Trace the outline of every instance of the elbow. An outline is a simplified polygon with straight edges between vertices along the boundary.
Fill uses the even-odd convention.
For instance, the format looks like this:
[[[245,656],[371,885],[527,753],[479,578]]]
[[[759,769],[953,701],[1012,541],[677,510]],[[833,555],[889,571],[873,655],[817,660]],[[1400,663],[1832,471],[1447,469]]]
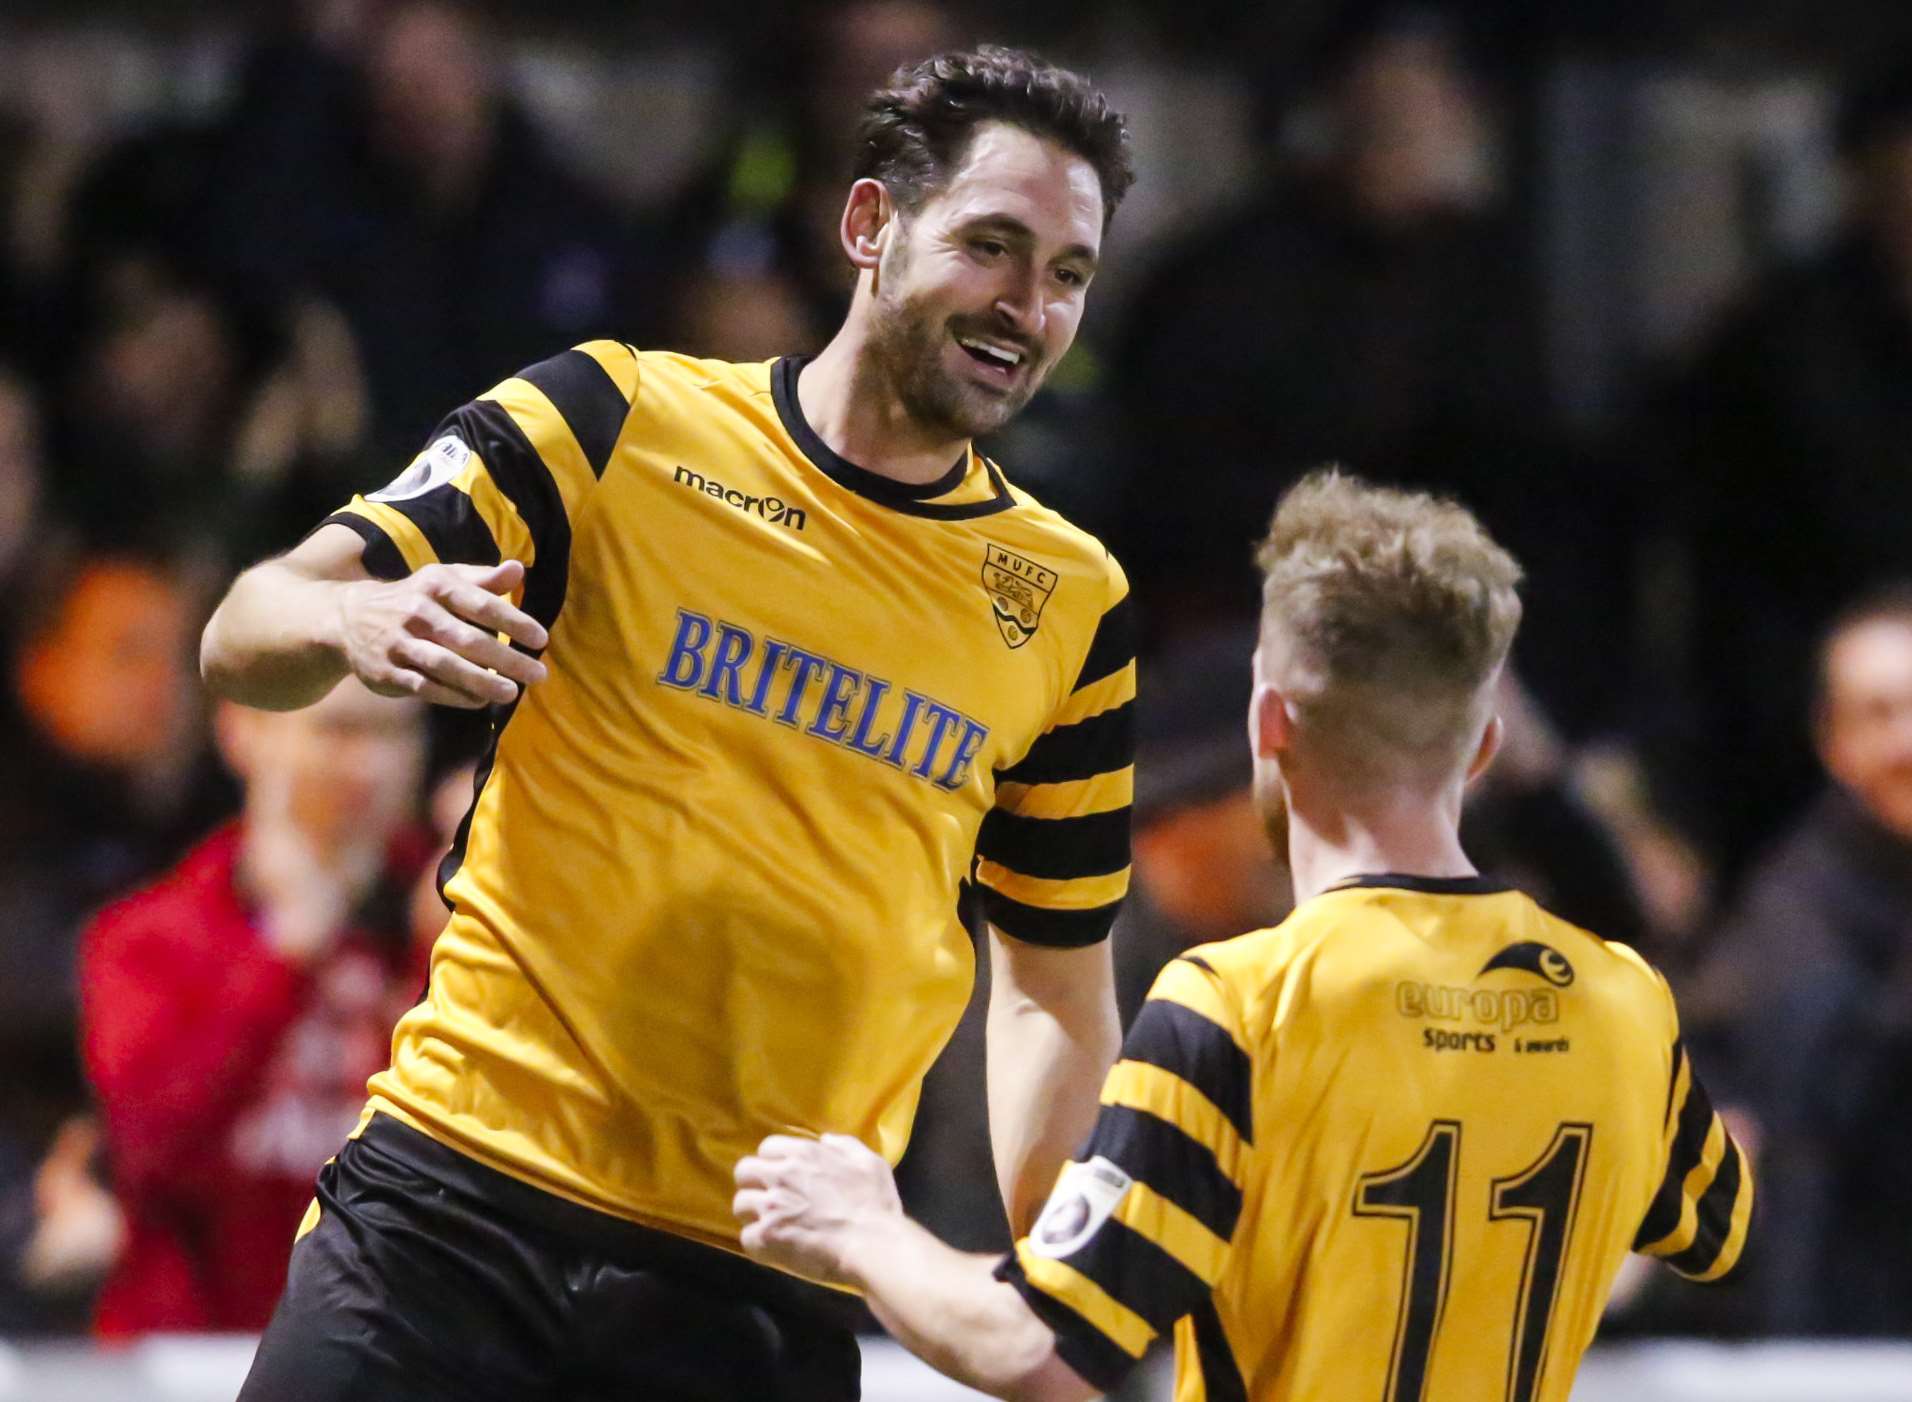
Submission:
[[[1088,1383],[1055,1353],[1052,1335],[1040,1360],[1004,1389],[1002,1395],[1006,1402],[1084,1402],[1102,1395],[1101,1390]]]
[[[207,622],[201,636],[198,657],[200,678],[208,691],[217,696],[227,696],[230,677],[227,654],[222,645],[220,630],[223,603]]]

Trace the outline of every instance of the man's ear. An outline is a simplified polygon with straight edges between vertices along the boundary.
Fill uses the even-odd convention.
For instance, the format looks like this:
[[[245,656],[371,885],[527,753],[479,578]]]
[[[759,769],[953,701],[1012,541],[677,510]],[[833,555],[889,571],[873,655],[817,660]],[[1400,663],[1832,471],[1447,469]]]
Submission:
[[[1250,719],[1250,738],[1255,756],[1260,759],[1275,760],[1292,745],[1294,723],[1288,709],[1286,697],[1270,684],[1257,685],[1251,700]]]
[[[840,225],[840,239],[847,258],[857,270],[874,272],[878,267],[896,211],[888,191],[881,182],[870,177],[855,181],[849,193]]]
[[[1505,728],[1501,717],[1497,712],[1491,716],[1482,736],[1476,752],[1469,764],[1465,781],[1470,784],[1486,771],[1500,750]]]

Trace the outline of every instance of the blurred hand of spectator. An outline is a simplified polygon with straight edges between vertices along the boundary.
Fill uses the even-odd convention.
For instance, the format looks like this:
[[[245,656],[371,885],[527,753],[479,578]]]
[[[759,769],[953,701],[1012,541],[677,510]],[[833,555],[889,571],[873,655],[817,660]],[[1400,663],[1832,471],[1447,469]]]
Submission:
[[[90,1116],[76,1116],[63,1123],[36,1174],[34,1186],[35,1225],[18,1264],[23,1282],[38,1293],[66,1293],[96,1285],[109,1272],[125,1240],[125,1225],[116,1203],[95,1174],[94,1164],[102,1139],[99,1123]]]

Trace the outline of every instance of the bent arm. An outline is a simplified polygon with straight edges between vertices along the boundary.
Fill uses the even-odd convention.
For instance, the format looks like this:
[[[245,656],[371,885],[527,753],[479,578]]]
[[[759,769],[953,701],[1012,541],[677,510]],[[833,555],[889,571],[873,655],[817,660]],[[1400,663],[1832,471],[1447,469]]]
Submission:
[[[987,1025],[987,1080],[990,1135],[998,1181],[1014,1235],[1027,1233],[1069,1155],[1094,1127],[1101,1085],[1120,1048],[1121,1032],[1114,999],[1111,949],[1107,940],[1082,948],[1056,948],[1024,943],[991,928],[992,982]]]
[[[243,704],[269,710],[295,710],[321,699],[349,672],[379,695],[408,696],[468,709],[513,702],[521,687],[544,679],[545,666],[531,654],[549,643],[545,627],[508,600],[525,580],[525,565],[511,558],[492,565],[430,564],[396,581],[375,579],[363,563],[361,538],[347,527],[328,523],[286,555],[254,566],[239,577],[206,626],[201,649],[201,672],[211,691]]]
[[[201,671],[208,688],[217,695],[264,710],[293,710],[313,703],[327,694],[350,670],[345,647],[343,605],[344,591],[373,579],[362,562],[363,541],[349,528],[331,523],[319,529],[288,554],[256,564],[238,577],[208,622],[201,641]]]

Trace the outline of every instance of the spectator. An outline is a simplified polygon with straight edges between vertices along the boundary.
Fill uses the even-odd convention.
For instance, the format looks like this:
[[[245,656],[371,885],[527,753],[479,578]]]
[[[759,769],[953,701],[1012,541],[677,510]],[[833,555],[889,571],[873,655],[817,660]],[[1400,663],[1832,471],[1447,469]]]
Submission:
[[[126,247],[86,266],[74,306],[75,343],[62,401],[60,455],[72,468],[57,480],[60,513],[96,542],[135,547],[182,540],[211,549],[216,570],[239,558],[295,543],[316,502],[360,484],[351,463],[364,427],[363,389],[350,337],[335,312],[311,302],[266,321],[241,318],[207,276],[153,248]]]
[[[1851,196],[1845,231],[1823,254],[1772,273],[1746,293],[1661,398],[1662,428],[1670,446],[1665,493],[1680,503],[1693,586],[1689,665],[1696,704],[1686,745],[1686,806],[1730,869],[1739,867],[1810,794],[1816,781],[1814,757],[1798,718],[1806,712],[1814,641],[1840,606],[1901,573],[1912,556],[1912,182],[1912,52],[1906,52],[1876,81],[1855,90],[1844,103],[1837,131]]]
[[[187,664],[193,618],[182,588],[162,565],[128,556],[40,557],[19,600],[19,630],[9,656],[0,799],[0,1037],[0,1061],[11,1073],[0,1081],[0,1121],[18,1125],[35,1142],[78,1103],[79,1087],[73,1052],[73,943],[82,920],[98,903],[175,856],[187,833],[207,822],[223,797],[196,764],[196,718]]]
[[[1113,400],[1128,409],[1132,448],[1126,527],[1116,538],[1157,641],[1189,619],[1253,615],[1250,543],[1283,487],[1325,460],[1414,486],[1457,492],[1532,569],[1526,594],[1532,619],[1517,660],[1549,710],[1582,734],[1616,694],[1607,648],[1624,652],[1624,568],[1613,563],[1620,539],[1606,519],[1617,508],[1561,446],[1549,423],[1536,308],[1512,234],[1496,205],[1491,118],[1451,18],[1434,7],[1361,6],[1368,19],[1331,44],[1312,143],[1295,154],[1244,205],[1168,249],[1136,297],[1113,357]]]
[[[502,56],[468,8],[442,0],[404,0],[366,10],[339,35],[320,40],[298,31],[258,48],[242,75],[239,98],[219,133],[208,197],[196,217],[200,248],[214,249],[240,280],[283,301],[314,293],[339,308],[357,341],[369,387],[372,450],[392,462],[407,459],[443,409],[494,378],[497,366],[530,363],[557,346],[605,335],[641,339],[657,325],[662,261],[650,230],[560,165],[503,83]]]
[[[1912,1079],[1912,585],[1900,585],[1855,605],[1832,625],[1820,648],[1813,733],[1829,785],[1750,873],[1693,1005],[1696,1035],[1723,1022],[1741,1083],[1733,1089],[1756,1118],[1761,1140],[1763,1210],[1770,1235],[1760,1275],[1762,1327],[1775,1333],[1912,1334],[1912,1187],[1903,1170],[1912,1142],[1903,1100]]]
[[[128,1224],[125,1251],[101,1297],[96,1325],[107,1337],[161,1330],[259,1330],[270,1316],[314,1174],[351,1128],[363,1105],[365,1079],[387,1061],[391,1024],[417,997],[424,969],[407,920],[412,880],[430,853],[430,838],[415,826],[425,748],[423,707],[378,697],[349,680],[307,712],[272,714],[223,705],[216,718],[221,750],[245,787],[240,820],[212,835],[158,883],[110,907],[86,931],[82,956],[83,1051],[105,1121],[112,1179]]]

